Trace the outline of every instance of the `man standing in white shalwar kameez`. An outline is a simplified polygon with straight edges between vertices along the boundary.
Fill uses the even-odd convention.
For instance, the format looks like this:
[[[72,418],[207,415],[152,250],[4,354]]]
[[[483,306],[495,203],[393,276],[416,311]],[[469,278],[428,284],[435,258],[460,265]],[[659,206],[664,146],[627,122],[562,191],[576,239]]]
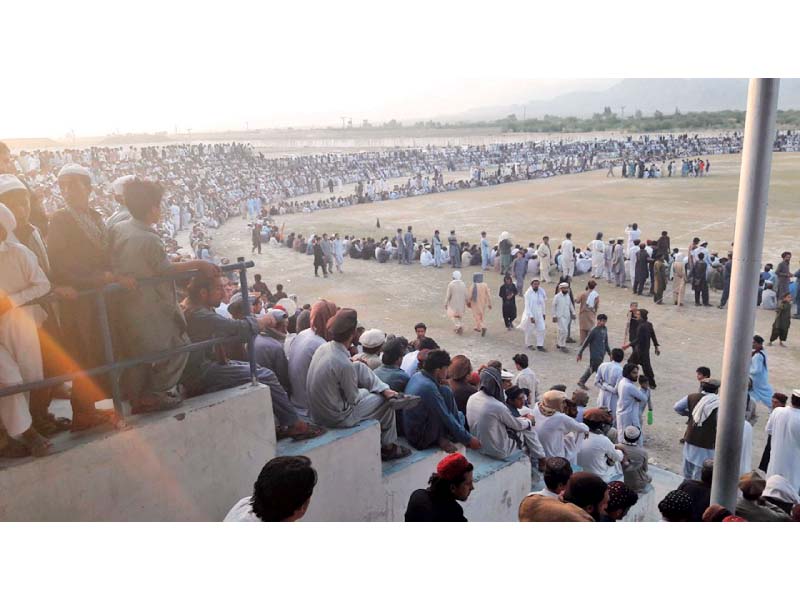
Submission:
[[[37,329],[47,316],[40,306],[21,306],[46,294],[50,291],[50,283],[42,270],[34,253],[23,245],[6,241],[16,228],[16,220],[6,205],[0,204],[0,361],[0,388],[41,380],[43,376],[43,366]],[[28,402],[27,393],[0,397],[0,418],[6,434],[11,438],[18,438],[35,457],[48,454],[50,443],[33,428]],[[3,175],[0,184],[1,189],[16,185],[19,180],[10,175]],[[0,450],[10,449],[16,444],[7,438]]]
[[[535,333],[536,341],[536,348],[540,351],[545,351],[544,345],[546,324],[546,292],[540,287],[538,278],[533,278],[531,284],[524,297],[525,303],[525,308],[518,329],[521,329],[525,335],[525,344],[528,349],[533,349],[533,342],[532,337]]]
[[[784,477],[796,492],[800,491],[800,389],[794,389],[791,398],[785,407],[775,408],[769,417],[766,429],[767,434],[771,435],[771,452],[769,465],[767,471],[767,476],[780,475]]]
[[[575,265],[574,246],[571,237],[572,233],[566,233],[566,238],[562,243],[560,247],[561,251],[561,268],[563,275],[570,277],[574,277]]]
[[[558,324],[557,341],[557,348],[564,352],[568,352],[566,345],[570,322],[576,318],[575,309],[571,298],[569,294],[569,285],[566,282],[559,284],[559,293],[553,298],[553,321]]]
[[[606,244],[602,241],[603,233],[597,233],[596,239],[591,242],[589,246],[591,251],[592,271],[592,277],[596,279],[602,278],[604,271],[604,266],[605,258],[604,253]]]

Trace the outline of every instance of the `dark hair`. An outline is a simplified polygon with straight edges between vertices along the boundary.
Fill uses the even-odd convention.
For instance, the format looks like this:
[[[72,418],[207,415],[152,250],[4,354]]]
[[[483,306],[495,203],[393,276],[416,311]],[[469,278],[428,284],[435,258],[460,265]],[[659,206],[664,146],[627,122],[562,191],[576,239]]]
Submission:
[[[431,372],[437,369],[449,366],[451,362],[450,355],[445,350],[435,349],[430,351],[423,362],[422,367],[425,371]]]
[[[639,309],[640,317],[642,320],[647,321],[649,312],[647,309]]]
[[[624,358],[624,351],[620,348],[613,348],[611,351],[611,357],[614,362],[621,362]]]
[[[788,400],[788,396],[785,394],[779,392],[775,392],[772,397],[773,399],[777,400],[785,405]]]
[[[701,481],[706,484],[710,486],[712,482],[714,465],[714,459],[707,459],[702,463],[701,474]]]
[[[471,473],[475,467],[470,463],[469,463],[465,471],[455,480],[448,480],[441,477],[436,473],[433,473],[430,477],[428,482],[429,486],[429,490],[433,496],[441,498],[452,498],[453,496],[449,486],[453,485],[458,486],[465,482],[467,473]]]
[[[161,185],[155,182],[134,179],[125,183],[123,190],[123,196],[125,200],[125,204],[132,216],[137,219],[143,220],[151,209],[160,205],[164,191]]]
[[[696,369],[696,373],[697,373],[701,375],[705,378],[710,378],[711,374],[711,372],[710,368],[703,366],[701,366]]]
[[[421,328],[427,331],[427,326],[422,322],[418,322],[414,327],[415,330]]]
[[[562,384],[555,384],[549,389],[552,391],[557,391],[566,392],[566,385]]]
[[[261,274],[256,274],[255,273],[254,278],[256,281],[260,281],[262,277]]]
[[[209,277],[201,274],[197,274],[191,279],[187,287],[187,292],[190,300],[195,301],[199,300],[200,292],[204,290],[209,291],[216,278]]]
[[[705,257],[705,254],[703,252],[699,252],[698,255],[698,259],[702,261]]]
[[[253,513],[263,521],[281,521],[290,517],[310,498],[317,481],[317,473],[311,465],[310,459],[304,456],[279,456],[268,461],[262,469],[255,483],[251,503]]]
[[[596,320],[603,320],[607,321],[608,319],[607,315],[603,313],[601,313],[597,315]]]
[[[596,281],[592,279],[587,282],[587,288],[592,289],[593,289],[596,287],[597,283]]]
[[[579,472],[573,474],[567,483],[563,497],[566,502],[572,503],[582,508],[589,506],[595,507],[601,503],[605,495],[607,484],[597,475],[586,472]]]
[[[381,359],[384,365],[391,365],[397,362],[404,355],[407,344],[402,341],[398,338],[394,338],[384,343],[383,347],[383,351]]]
[[[630,363],[630,362],[623,366],[623,377],[632,381],[631,376],[632,372],[639,369],[639,365],[635,363]]]
[[[554,491],[561,485],[566,484],[569,480],[573,473],[572,468],[568,460],[562,457],[550,457],[545,460],[544,465],[544,473],[543,477],[546,486],[549,490]]]
[[[439,348],[438,344],[431,338],[427,337],[424,337],[420,339],[418,346],[419,350],[427,349],[430,350],[434,350]]]
[[[523,368],[527,368],[529,365],[529,360],[527,355],[523,353],[517,353],[512,358],[513,362]]]
[[[763,345],[764,341],[764,339],[762,336],[758,335],[754,335],[753,338],[753,342]]]

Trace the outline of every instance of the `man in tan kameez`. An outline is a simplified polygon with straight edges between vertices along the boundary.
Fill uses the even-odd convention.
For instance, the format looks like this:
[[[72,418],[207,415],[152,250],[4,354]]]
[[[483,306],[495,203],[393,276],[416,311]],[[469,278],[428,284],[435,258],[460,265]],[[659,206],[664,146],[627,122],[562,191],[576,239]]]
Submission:
[[[486,329],[484,325],[484,317],[486,309],[491,310],[491,300],[488,285],[483,282],[483,273],[475,273],[473,276],[473,283],[470,287],[467,299],[467,306],[471,308],[475,322],[475,326],[474,330],[480,332],[483,337],[486,333]]]
[[[460,271],[454,271],[452,275],[453,279],[448,285],[445,301],[445,309],[449,318],[452,320],[457,334],[461,334],[463,330],[462,318],[466,309],[467,301],[467,293],[466,286],[462,280]]]

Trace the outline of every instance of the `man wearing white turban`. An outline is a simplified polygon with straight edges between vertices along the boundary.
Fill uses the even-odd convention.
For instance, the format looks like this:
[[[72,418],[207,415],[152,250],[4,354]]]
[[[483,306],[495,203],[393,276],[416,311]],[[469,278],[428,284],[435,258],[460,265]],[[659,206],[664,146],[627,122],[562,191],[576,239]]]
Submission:
[[[39,306],[22,306],[28,302],[44,295],[50,291],[50,283],[42,270],[34,253],[22,245],[6,240],[16,228],[16,221],[13,214],[4,204],[0,204],[0,305],[0,388],[41,380],[44,376],[37,329],[46,316]],[[17,438],[34,456],[42,456],[48,453],[51,444],[33,428],[26,394],[19,393],[0,397],[0,420],[8,437],[4,434],[0,440],[0,455],[16,457],[21,456],[19,443],[8,438]],[[16,184],[4,176],[0,184],[0,191]]]
[[[452,275],[453,280],[448,284],[444,306],[448,316],[453,322],[456,334],[461,334],[463,330],[462,318],[466,309],[467,301],[467,291],[465,283],[461,279],[461,271],[454,271]]]

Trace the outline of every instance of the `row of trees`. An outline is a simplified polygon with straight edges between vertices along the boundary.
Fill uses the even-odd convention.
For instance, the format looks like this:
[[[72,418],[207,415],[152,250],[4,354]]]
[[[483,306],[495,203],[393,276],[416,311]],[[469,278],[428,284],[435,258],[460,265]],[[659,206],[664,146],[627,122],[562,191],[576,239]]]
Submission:
[[[613,112],[610,107],[604,107],[603,112],[594,114],[589,118],[565,117],[546,115],[540,118],[520,119],[514,114],[498,120],[474,122],[458,122],[420,121],[413,124],[413,128],[422,129],[467,128],[498,128],[506,132],[570,133],[574,132],[613,131],[644,132],[710,129],[744,129],[745,111],[730,110],[707,112],[694,112],[682,113],[677,107],[671,115],[657,110],[651,115],[646,116],[638,109],[631,115],[623,116]],[[779,128],[788,129],[800,128],[800,110],[778,111],[777,123]],[[397,129],[403,126],[401,122],[393,119],[375,128]]]

